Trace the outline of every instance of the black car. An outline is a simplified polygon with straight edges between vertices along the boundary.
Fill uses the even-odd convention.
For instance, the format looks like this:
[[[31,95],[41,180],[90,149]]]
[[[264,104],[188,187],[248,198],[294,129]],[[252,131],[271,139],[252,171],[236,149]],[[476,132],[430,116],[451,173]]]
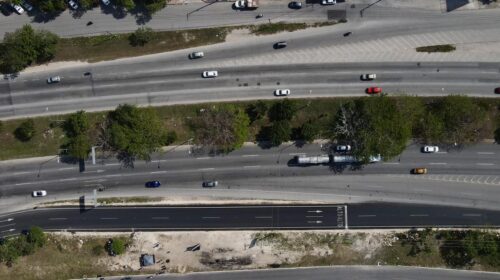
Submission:
[[[150,181],[146,182],[145,186],[148,188],[157,188],[161,186],[161,183],[158,181]]]
[[[293,1],[289,3],[288,7],[292,9],[301,9],[302,7],[302,2],[294,1]]]
[[[347,32],[342,35],[345,37],[350,36],[352,33],[353,32]]]
[[[202,183],[202,187],[207,188],[212,188],[218,186],[218,181],[205,181]]]
[[[283,41],[275,43],[273,47],[275,48],[273,49],[279,49],[287,47],[287,43],[286,41]]]

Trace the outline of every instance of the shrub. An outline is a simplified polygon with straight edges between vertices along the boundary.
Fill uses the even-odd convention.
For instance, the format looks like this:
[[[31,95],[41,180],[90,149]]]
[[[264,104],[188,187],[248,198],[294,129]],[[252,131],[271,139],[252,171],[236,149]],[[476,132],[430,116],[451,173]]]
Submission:
[[[111,244],[111,250],[117,255],[123,254],[125,251],[125,243],[123,240],[119,239],[114,239]]]
[[[27,235],[27,241],[37,247],[43,247],[43,246],[46,242],[46,236],[42,229],[39,227],[33,226],[35,227],[31,227]]]
[[[25,142],[31,140],[35,134],[35,127],[34,122],[32,119],[28,119],[22,123],[21,124],[14,132],[16,138],[21,141]]]
[[[443,44],[445,45],[435,45],[429,46],[417,47],[416,50],[418,52],[429,52],[427,53],[436,52],[450,52],[456,50],[456,47],[452,45],[448,44]]]
[[[148,27],[140,27],[133,33],[129,36],[129,41],[132,46],[143,46],[154,38],[154,33],[152,29]]]

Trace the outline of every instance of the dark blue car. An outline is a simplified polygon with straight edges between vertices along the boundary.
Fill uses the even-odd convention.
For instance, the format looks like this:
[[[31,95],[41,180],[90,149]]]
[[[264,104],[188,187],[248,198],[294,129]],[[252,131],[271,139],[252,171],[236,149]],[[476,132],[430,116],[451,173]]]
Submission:
[[[156,188],[161,186],[161,183],[158,181],[150,181],[146,182],[145,186],[148,188]]]

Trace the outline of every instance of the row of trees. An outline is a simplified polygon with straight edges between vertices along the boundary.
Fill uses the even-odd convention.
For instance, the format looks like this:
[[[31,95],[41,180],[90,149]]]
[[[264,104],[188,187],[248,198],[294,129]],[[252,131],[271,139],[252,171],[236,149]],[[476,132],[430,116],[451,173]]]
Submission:
[[[10,237],[6,239],[2,239],[0,243],[0,262],[5,264],[9,266],[17,260],[20,256],[24,256],[33,254],[37,249],[43,247],[47,240],[46,236],[42,229],[38,227],[31,227],[30,230],[23,234],[18,236]]]
[[[25,25],[20,29],[19,29],[14,32],[5,34],[3,41],[0,45],[0,71],[4,73],[14,73],[22,70],[33,63],[43,63],[49,61],[54,57],[59,37],[51,32],[45,31],[36,31],[29,25]]]
[[[111,1],[113,6],[126,10],[130,11],[138,8],[143,9],[148,13],[152,14],[162,9],[166,6],[166,0],[115,0]],[[67,9],[66,1],[62,0],[31,0],[32,4],[37,7],[43,12],[49,14],[54,14],[59,13]],[[99,5],[99,0],[77,0],[78,3],[81,10],[89,10]],[[20,0],[12,0],[12,2],[19,4]]]

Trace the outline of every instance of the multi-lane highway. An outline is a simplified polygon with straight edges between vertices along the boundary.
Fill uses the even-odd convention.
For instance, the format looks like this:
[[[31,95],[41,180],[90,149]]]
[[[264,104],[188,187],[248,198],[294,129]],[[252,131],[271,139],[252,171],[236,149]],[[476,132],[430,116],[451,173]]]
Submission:
[[[390,161],[367,165],[360,170],[352,170],[348,167],[341,172],[330,166],[317,166],[301,167],[293,165],[293,156],[301,154],[315,155],[326,152],[318,145],[313,143],[299,148],[294,145],[284,145],[276,148],[262,149],[254,145],[248,145],[227,155],[214,157],[203,154],[190,153],[189,146],[180,147],[166,154],[154,155],[152,163],[136,162],[135,168],[124,168],[114,159],[98,160],[96,166],[86,161],[86,170],[80,173],[78,165],[59,162],[57,156],[36,162],[14,161],[0,163],[0,182],[2,186],[2,209],[15,205],[29,206],[38,202],[76,198],[76,194],[88,194],[99,185],[105,186],[107,190],[98,193],[99,197],[118,196],[194,196],[301,200],[334,202],[371,201],[398,201],[447,204],[497,209],[500,196],[499,145],[484,143],[459,151],[443,151],[436,154],[425,154],[420,152],[420,145],[411,145],[401,156]],[[203,189],[200,184],[204,180],[219,180],[219,186],[212,189]],[[48,196],[44,198],[30,198],[31,191],[38,189],[48,190]],[[144,183],[150,180],[161,180],[162,186],[156,189],[145,189]],[[427,167],[428,175],[411,175],[410,170],[416,167]]]
[[[124,207],[103,207],[45,208],[35,209],[2,215],[0,221],[0,237],[18,233],[35,225],[49,231],[150,231],[173,230],[234,230],[251,229],[255,230],[298,229],[338,229],[409,228],[438,227],[500,227],[500,211],[482,210],[478,209],[417,204],[371,203],[363,204],[335,205],[304,205],[268,206],[262,205],[230,206]]]

